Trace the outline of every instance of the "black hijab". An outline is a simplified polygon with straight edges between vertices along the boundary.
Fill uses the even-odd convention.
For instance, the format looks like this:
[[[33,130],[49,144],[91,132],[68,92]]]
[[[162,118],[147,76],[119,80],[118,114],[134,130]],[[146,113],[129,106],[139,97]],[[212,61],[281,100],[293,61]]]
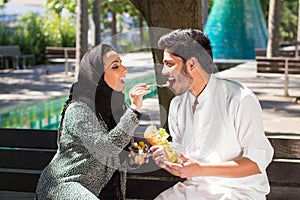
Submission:
[[[114,128],[119,121],[121,117],[125,112],[126,106],[124,99],[124,93],[115,91],[108,86],[104,79],[104,68],[103,55],[109,51],[113,51],[112,47],[106,44],[100,44],[87,52],[81,60],[77,82],[73,83],[70,91],[70,95],[65,105],[62,115],[64,118],[64,113],[66,108],[71,101],[80,101],[86,103],[95,113],[99,120],[103,119],[107,125],[108,131]]]
[[[100,44],[89,51],[85,54],[81,61],[79,71],[78,78],[77,82],[73,83],[70,90],[70,94],[68,99],[65,104],[64,109],[62,113],[62,118],[60,126],[58,133],[59,137],[62,129],[62,124],[66,108],[73,101],[80,101],[85,103],[94,111],[96,115],[99,120],[103,119],[107,126],[108,131],[114,128],[119,121],[121,117],[125,112],[126,106],[124,99],[124,93],[115,91],[107,85],[104,79],[104,68],[103,55],[108,52],[114,49],[108,45],[104,44]],[[123,196],[120,184],[120,173],[116,171],[101,192],[100,197],[104,197],[101,195],[109,194],[106,199],[123,199]]]
[[[113,129],[120,120],[121,117],[124,113],[126,108],[124,100],[124,94],[121,92],[117,92],[110,88],[104,80],[104,74],[100,79],[99,84],[96,89],[95,102],[96,112],[98,117],[102,117],[108,127],[108,131],[109,130]]]

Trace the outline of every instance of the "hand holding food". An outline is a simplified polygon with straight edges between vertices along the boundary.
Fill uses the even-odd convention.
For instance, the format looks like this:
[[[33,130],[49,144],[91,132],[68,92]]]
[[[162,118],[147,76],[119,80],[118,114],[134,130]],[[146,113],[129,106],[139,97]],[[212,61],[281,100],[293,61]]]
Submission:
[[[178,156],[168,140],[166,139],[170,136],[169,135],[164,128],[157,129],[155,125],[148,126],[144,133],[144,136],[147,141],[152,145],[158,145],[163,147],[166,157],[169,161],[174,163],[178,163]]]

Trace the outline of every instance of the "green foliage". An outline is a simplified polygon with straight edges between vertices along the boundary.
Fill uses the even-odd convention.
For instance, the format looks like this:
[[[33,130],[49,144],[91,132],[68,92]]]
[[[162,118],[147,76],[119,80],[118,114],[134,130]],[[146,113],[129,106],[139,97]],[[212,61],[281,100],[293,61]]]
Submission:
[[[60,16],[58,14],[51,12],[47,12],[43,17],[42,29],[44,34],[46,38],[46,43],[50,46],[75,46],[76,42],[76,30],[75,26],[72,22],[72,19],[68,19]]]
[[[129,52],[135,49],[135,47],[132,41],[124,40],[126,39],[121,39],[119,43],[119,44],[121,48],[120,50],[119,48],[119,52]]]
[[[61,14],[62,10],[65,9],[71,13],[74,14],[76,13],[77,0],[46,0],[46,9],[50,11],[53,11],[58,14]]]
[[[20,20],[20,24],[17,28],[15,34],[15,42],[13,43],[20,45],[21,50],[22,48],[22,53],[27,53],[34,54],[37,62],[41,62],[44,58],[43,51],[45,48],[46,44],[45,40],[45,36],[42,29],[42,18],[37,16],[34,12],[30,12],[29,13],[22,15],[19,20]]]
[[[74,47],[76,44],[76,28],[74,24],[71,19],[60,17],[58,14],[49,12],[42,16],[37,16],[34,12],[30,12],[20,16],[18,20],[19,24],[15,27],[11,27],[0,24],[0,45],[19,45],[23,54],[34,54],[36,59],[35,59],[37,63],[45,63],[45,54],[44,54],[46,46],[55,46]]]
[[[14,38],[12,38],[12,36],[14,33],[15,32],[15,28],[7,27],[0,23],[0,44],[3,45],[8,45],[12,43],[10,42],[12,42]]]
[[[58,14],[62,14],[60,13],[65,9],[72,14],[76,14],[77,0],[46,0],[46,6],[47,10],[52,11],[53,11]],[[93,0],[88,0],[89,4],[89,8],[90,12],[92,10],[92,6]]]
[[[115,11],[121,18],[123,13],[128,13],[134,20],[138,20],[139,14],[139,12],[135,7],[130,1],[131,0],[108,0],[106,1],[101,1],[101,5],[102,23],[103,23],[105,28],[109,28],[111,24],[110,23],[112,22],[108,21],[108,13],[112,11]]]
[[[0,8],[3,8],[8,1],[6,0],[0,0]]]
[[[298,1],[282,1],[281,12],[280,34],[280,40],[283,41],[291,41],[297,38],[297,29],[298,23],[297,25],[298,19]]]

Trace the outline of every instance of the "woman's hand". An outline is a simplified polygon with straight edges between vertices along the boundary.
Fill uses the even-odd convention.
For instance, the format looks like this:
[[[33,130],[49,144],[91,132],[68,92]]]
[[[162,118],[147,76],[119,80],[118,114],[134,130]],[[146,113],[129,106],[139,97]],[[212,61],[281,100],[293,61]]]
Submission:
[[[130,107],[140,112],[142,107],[143,96],[150,93],[150,91],[145,83],[140,83],[136,85],[129,91],[129,96],[131,103]]]

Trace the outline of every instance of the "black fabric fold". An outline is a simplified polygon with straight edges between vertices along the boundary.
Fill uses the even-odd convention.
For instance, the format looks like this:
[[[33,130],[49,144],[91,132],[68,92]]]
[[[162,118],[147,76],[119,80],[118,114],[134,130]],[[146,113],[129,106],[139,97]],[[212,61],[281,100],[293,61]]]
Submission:
[[[95,97],[95,103],[96,113],[99,113],[107,125],[109,130],[113,129],[120,120],[120,119],[124,113],[125,113],[126,107],[124,100],[124,93],[115,91],[111,88],[110,88],[104,80],[104,76],[102,76],[97,87]]]

